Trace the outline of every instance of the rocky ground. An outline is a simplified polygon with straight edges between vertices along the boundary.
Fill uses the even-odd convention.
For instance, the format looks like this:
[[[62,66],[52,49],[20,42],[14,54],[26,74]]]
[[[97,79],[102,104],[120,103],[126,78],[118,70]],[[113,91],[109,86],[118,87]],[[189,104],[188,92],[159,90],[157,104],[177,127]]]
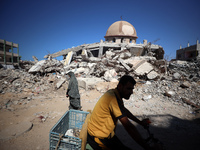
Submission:
[[[168,65],[168,70],[167,74],[162,74],[159,78],[152,80],[148,80],[143,77],[135,77],[138,82],[133,94],[127,102],[125,99],[125,106],[135,115],[141,119],[148,117],[151,119],[152,123],[150,129],[154,136],[163,142],[167,150],[186,150],[190,149],[194,150],[198,150],[200,146],[200,117],[199,113],[200,105],[200,80],[199,63],[190,63],[186,62],[182,63],[173,62]],[[68,109],[69,102],[65,95],[67,84],[65,80],[61,86],[57,84],[60,79],[59,75],[53,73],[43,76],[36,74],[31,74],[21,69],[11,70],[13,69],[1,69],[0,72],[0,125],[0,148],[3,150],[14,149],[18,150],[27,149],[33,150],[38,149],[45,150],[49,150],[49,134],[50,130],[60,118]],[[101,95],[108,89],[116,87],[117,82],[99,81],[101,82],[95,83],[90,87],[86,89],[80,87],[81,102],[83,109],[83,111],[92,110]],[[141,149],[127,134],[119,122],[117,129],[117,134],[121,140],[133,149]],[[147,137],[147,132],[136,124],[137,127],[144,137]]]

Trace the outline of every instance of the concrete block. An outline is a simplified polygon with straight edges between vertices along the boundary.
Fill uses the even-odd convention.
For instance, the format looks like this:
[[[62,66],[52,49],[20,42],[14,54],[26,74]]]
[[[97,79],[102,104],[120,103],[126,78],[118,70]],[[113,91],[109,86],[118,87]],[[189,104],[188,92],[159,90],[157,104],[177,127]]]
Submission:
[[[66,80],[67,79],[63,77],[62,76],[56,84],[57,89],[59,89],[61,86]]]
[[[153,80],[157,78],[159,75],[157,72],[153,71],[149,72],[151,73],[148,73],[147,77],[149,80]]]
[[[145,62],[143,63],[135,69],[136,74],[139,75],[143,75],[147,74],[151,71],[153,70],[153,66],[149,63],[147,62]]]
[[[78,78],[77,79],[79,86],[80,87],[84,88],[86,90],[90,89],[92,86],[92,88],[95,87],[98,82],[102,82],[105,81],[99,78],[84,78],[80,77]]]
[[[116,78],[117,74],[115,70],[116,69],[112,69],[107,71],[106,71],[104,75],[104,79],[107,81],[110,81],[114,78]]]
[[[45,66],[46,60],[42,60],[38,62],[30,68],[28,72],[30,73],[39,72],[41,69],[44,64]]]
[[[69,65],[71,61],[73,54],[72,50],[71,52],[69,52],[65,60],[65,61],[64,65]]]

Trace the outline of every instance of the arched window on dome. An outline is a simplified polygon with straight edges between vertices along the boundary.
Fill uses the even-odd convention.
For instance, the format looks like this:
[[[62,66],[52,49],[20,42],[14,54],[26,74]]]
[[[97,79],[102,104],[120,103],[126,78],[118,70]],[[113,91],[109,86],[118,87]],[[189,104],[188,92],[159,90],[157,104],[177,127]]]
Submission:
[[[116,41],[116,39],[114,37],[112,41],[115,43]]]

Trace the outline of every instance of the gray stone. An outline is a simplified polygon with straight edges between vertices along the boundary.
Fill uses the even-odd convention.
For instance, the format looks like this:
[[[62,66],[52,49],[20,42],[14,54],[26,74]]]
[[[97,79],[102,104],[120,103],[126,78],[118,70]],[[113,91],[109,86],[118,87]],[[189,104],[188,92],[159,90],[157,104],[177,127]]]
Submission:
[[[131,53],[129,52],[123,52],[125,53],[121,53],[119,57],[122,59],[126,59],[131,57]]]
[[[102,60],[99,58],[95,57],[91,57],[88,59],[92,62],[100,62]]]
[[[107,59],[112,59],[115,55],[116,54],[110,51],[106,51],[105,55]]]
[[[115,69],[111,69],[111,70],[106,71],[104,75],[104,79],[107,81],[111,81],[112,79],[117,77],[117,73],[116,73]]]
[[[184,82],[180,85],[182,88],[188,88],[192,85],[187,81],[186,81]]]
[[[159,74],[157,72],[153,71],[151,71],[151,72],[147,74],[147,78],[150,80],[154,80],[154,79],[158,78]]]
[[[181,75],[177,72],[173,74],[174,79],[180,79],[181,77]]]
[[[152,98],[152,95],[147,95],[142,98],[144,101],[147,101]]]
[[[174,91],[168,90],[170,91],[166,91],[165,94],[166,96],[171,97],[175,95],[176,93]]]

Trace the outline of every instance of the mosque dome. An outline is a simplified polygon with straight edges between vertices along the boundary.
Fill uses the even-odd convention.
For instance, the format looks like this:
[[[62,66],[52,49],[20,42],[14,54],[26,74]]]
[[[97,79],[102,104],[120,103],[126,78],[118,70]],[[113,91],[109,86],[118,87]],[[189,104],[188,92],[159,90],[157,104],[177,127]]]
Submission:
[[[123,20],[115,22],[114,22],[108,29],[105,36],[104,36],[106,40],[107,41],[111,41],[111,38],[114,43],[117,39],[120,40],[118,39],[124,40],[125,38],[127,43],[128,38],[130,43],[133,39],[135,43],[137,38],[138,38],[137,35],[136,31],[133,25],[126,21],[121,21]],[[123,41],[119,42],[117,43],[123,43]]]

